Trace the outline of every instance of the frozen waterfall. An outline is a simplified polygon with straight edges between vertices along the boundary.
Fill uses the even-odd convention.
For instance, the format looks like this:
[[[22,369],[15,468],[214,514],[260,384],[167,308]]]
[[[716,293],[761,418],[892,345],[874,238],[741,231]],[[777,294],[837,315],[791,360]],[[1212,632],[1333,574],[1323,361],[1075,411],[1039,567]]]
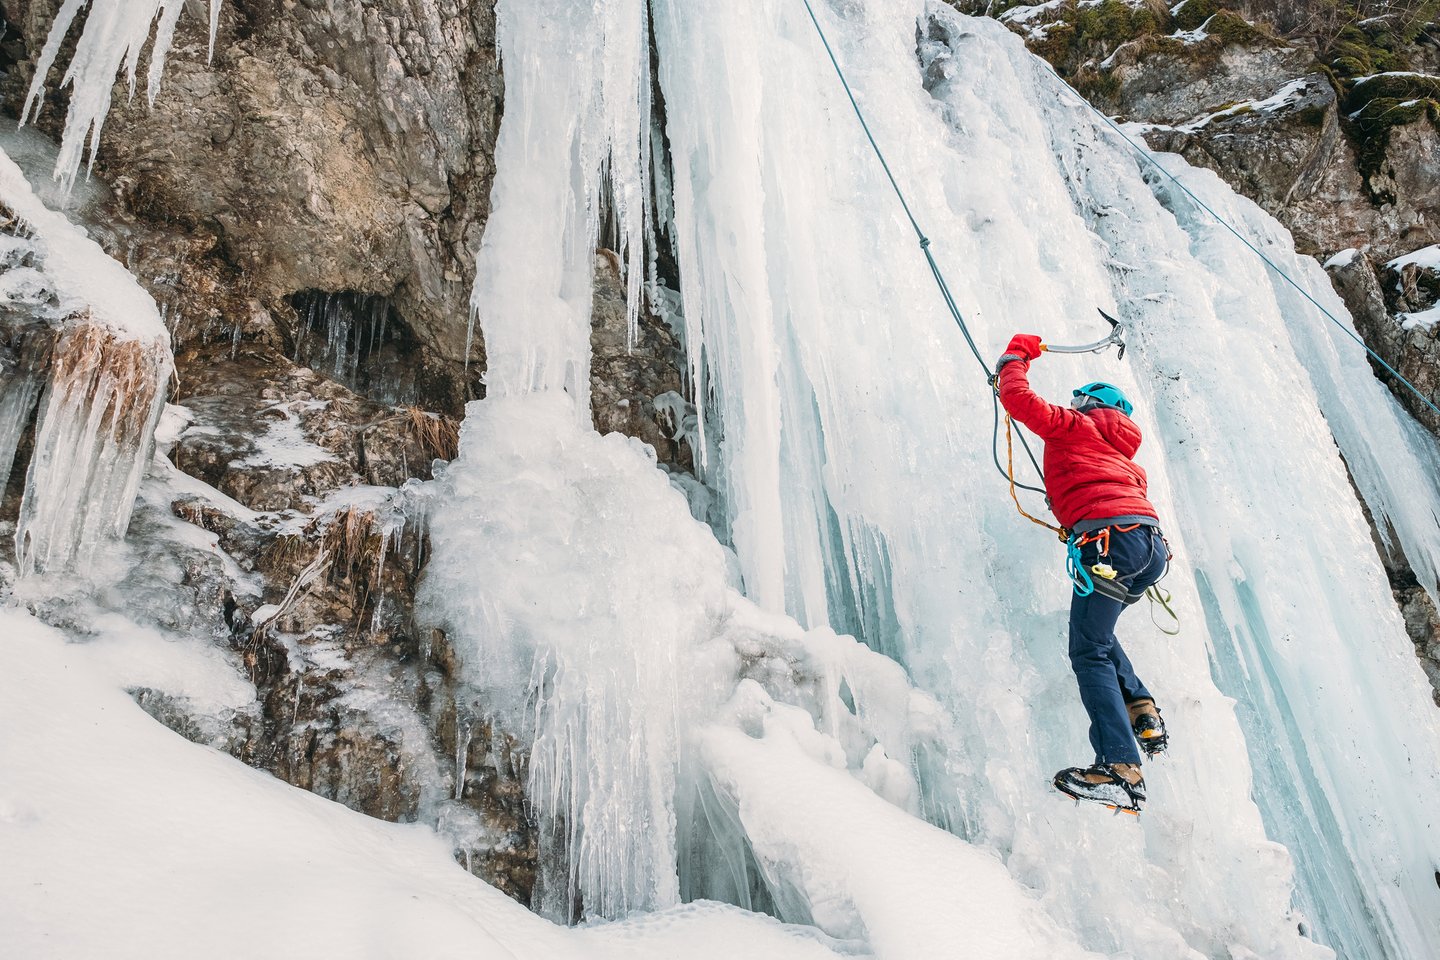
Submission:
[[[1017,518],[990,462],[990,403],[798,0],[686,3],[525,4],[500,2],[507,96],[492,220],[480,255],[474,301],[491,356],[491,399],[472,405],[463,453],[438,485],[429,599],[506,724],[534,741],[536,806],[557,831],[548,853],[568,866],[566,896],[590,915],[614,915],[692,895],[719,896],[805,922],[885,956],[954,955],[944,932],[916,945],[902,931],[933,928],[933,910],[955,909],[941,888],[983,869],[967,853],[997,855],[1007,869],[977,897],[1002,934],[991,955],[1022,956],[1055,933],[1090,950],[1150,957],[1281,956],[1411,957],[1440,953],[1437,809],[1440,729],[1347,473],[1430,587],[1436,571],[1435,450],[1366,371],[1363,356],[1095,119],[1000,26],[915,0],[821,3],[817,11],[978,337],[994,353],[1018,329],[1058,341],[1091,340],[1096,306],[1124,317],[1133,332],[1129,357],[1044,358],[1033,374],[1045,393],[1101,376],[1135,393],[1148,444],[1140,453],[1178,559],[1171,580],[1187,630],[1170,641],[1133,613],[1122,636],[1164,707],[1177,746],[1150,771],[1152,803],[1138,826],[1058,803],[1045,782],[1055,768],[1084,760],[1084,720],[1062,650],[1068,589],[1054,543]],[[718,529],[739,594],[726,590],[724,556],[634,444],[574,432],[586,399],[589,248],[605,210],[618,210],[626,244],[672,243],[707,482],[722,505]],[[1172,169],[1343,316],[1320,269],[1295,257],[1283,229],[1215,180],[1166,159]],[[669,161],[649,171],[652,80],[643,51],[652,28]],[[856,635],[874,652],[842,671],[817,651],[828,628]],[[947,828],[959,846],[906,838],[920,816]],[[891,656],[912,679],[874,692]],[[927,865],[894,854],[917,841]]]
[[[889,958],[1084,956],[1401,959],[1440,955],[1440,724],[1401,623],[1361,503],[1434,595],[1440,563],[1436,450],[1369,373],[1361,351],[1133,152],[995,22],[963,18],[938,0],[823,0],[817,11],[980,343],[994,354],[1017,329],[1058,341],[1092,340],[1096,306],[1123,317],[1132,332],[1128,357],[1042,358],[1033,377],[1046,394],[1101,376],[1133,393],[1148,441],[1140,454],[1178,559],[1169,582],[1187,629],[1172,641],[1131,613],[1121,635],[1166,712],[1174,748],[1148,771],[1152,801],[1138,824],[1061,803],[1046,782],[1056,768],[1086,760],[1083,716],[1063,651],[1068,587],[1055,543],[1018,518],[991,464],[991,408],[983,375],[966,353],[799,0],[498,0],[498,31],[507,89],[491,215],[478,257],[472,307],[486,337],[488,399],[470,404],[459,457],[424,490],[433,545],[420,611],[456,651],[476,711],[529,745],[528,796],[542,829],[539,908],[558,920],[617,917],[711,897],[816,927],[830,949]],[[49,219],[9,160],[0,160],[0,199],[34,228],[0,255],[37,258],[70,283],[47,397],[26,365],[0,391],[0,464],[18,443],[13,410],[43,406],[18,537],[27,568],[67,566],[124,527],[170,369],[163,325],[133,280],[66,222]],[[602,234],[621,248],[633,321],[646,295],[682,328],[703,480],[716,502],[713,530],[698,522],[644,445],[588,427],[592,252]],[[64,81],[75,87],[58,174],[69,182],[102,125],[117,71],[131,82],[148,44],[154,93],[181,5],[177,0],[93,0]],[[1342,318],[1327,279],[1275,222],[1206,173],[1159,160]],[[34,99],[87,0],[65,0],[39,65]],[[656,245],[678,264],[679,295],[656,288]]]

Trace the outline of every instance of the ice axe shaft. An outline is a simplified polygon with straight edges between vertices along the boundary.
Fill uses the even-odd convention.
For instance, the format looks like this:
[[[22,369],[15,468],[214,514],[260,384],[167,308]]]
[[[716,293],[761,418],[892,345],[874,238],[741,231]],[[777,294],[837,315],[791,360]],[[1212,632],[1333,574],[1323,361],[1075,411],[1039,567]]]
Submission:
[[[1120,322],[1102,310],[1097,311],[1112,326],[1108,336],[1095,342],[1081,345],[1062,345],[1042,343],[1041,350],[1053,353],[1076,354],[1099,352],[1112,345],[1118,346],[1117,358],[1123,358],[1126,347],[1124,336],[1124,327]]]

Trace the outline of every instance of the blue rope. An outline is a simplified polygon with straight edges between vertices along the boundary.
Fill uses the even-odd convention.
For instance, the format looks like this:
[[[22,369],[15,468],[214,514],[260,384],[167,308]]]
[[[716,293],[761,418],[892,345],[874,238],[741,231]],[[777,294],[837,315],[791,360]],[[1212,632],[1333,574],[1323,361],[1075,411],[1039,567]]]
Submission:
[[[914,231],[946,306],[957,325],[972,354],[983,370],[988,382],[991,382],[991,370],[975,341],[951,292],[931,249],[931,242],[918,223],[870,128],[809,0],[802,0],[811,20],[864,133],[905,213]],[[1010,474],[1000,466],[998,453],[999,408],[998,393],[993,402],[992,460],[997,470],[1010,481]],[[1021,444],[1037,474],[1043,479],[1043,472],[1022,431],[1017,431]],[[1016,487],[1044,495],[1045,491],[1038,487],[1016,482]]]
[[[1085,107],[1104,121],[1121,139],[1134,152],[1173,183],[1198,206],[1238,239],[1269,267],[1313,305],[1327,318],[1364,349],[1385,370],[1412,391],[1418,399],[1439,416],[1440,406],[1431,400],[1414,384],[1388,363],[1356,333],[1336,317],[1260,249],[1199,197],[1174,175],[1156,160],[1149,149],[1141,146],[1131,139],[1116,123],[1077,92],[1042,58],[1036,57],[1037,61],[1071,94]]]
[[[1067,555],[1066,562],[1067,573],[1072,582],[1075,594],[1080,597],[1086,597],[1094,592],[1094,582],[1084,565],[1081,554],[1081,550],[1077,543],[1080,538],[1076,536],[1072,536],[1066,540]]]

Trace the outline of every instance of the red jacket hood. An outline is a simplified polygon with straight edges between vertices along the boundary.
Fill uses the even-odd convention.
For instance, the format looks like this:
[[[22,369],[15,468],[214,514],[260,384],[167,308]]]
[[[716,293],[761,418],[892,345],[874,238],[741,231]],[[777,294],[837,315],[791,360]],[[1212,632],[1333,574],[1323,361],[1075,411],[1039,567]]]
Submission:
[[[1119,410],[1111,407],[1099,407],[1086,412],[1099,431],[1102,437],[1126,457],[1133,459],[1142,442],[1142,434],[1131,418]]]

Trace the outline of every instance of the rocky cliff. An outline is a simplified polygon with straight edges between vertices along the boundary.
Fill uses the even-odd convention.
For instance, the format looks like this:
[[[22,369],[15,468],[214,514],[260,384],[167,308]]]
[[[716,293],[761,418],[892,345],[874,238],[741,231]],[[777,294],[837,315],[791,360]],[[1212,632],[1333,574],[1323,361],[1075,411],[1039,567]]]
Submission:
[[[151,466],[132,525],[133,565],[102,596],[52,602],[48,615],[81,631],[102,598],[168,629],[212,638],[242,664],[257,692],[251,709],[209,717],[160,689],[136,688],[141,704],[176,729],[316,793],[386,820],[431,822],[454,840],[457,859],[519,900],[529,900],[537,852],[522,789],[526,758],[488,728],[460,681],[445,637],[416,631],[409,613],[425,549],[424,508],[400,489],[454,455],[463,403],[483,393],[484,343],[466,341],[475,252],[486,221],[503,92],[492,1],[444,0],[377,5],[350,0],[277,4],[226,0],[211,60],[204,17],[183,15],[154,107],[118,85],[91,176],[71,210],[160,303],[173,334],[176,372],[161,457]],[[689,450],[675,440],[683,358],[667,325],[647,311],[631,344],[618,259],[601,250],[596,261],[593,402],[596,426],[644,438],[676,471],[689,468]],[[18,117],[58,2],[6,2],[0,95],[7,115]],[[0,346],[43,365],[57,332],[47,303],[12,300]],[[34,125],[57,138],[68,102],[53,75]],[[8,483],[0,524],[12,531],[30,446],[27,432]],[[23,132],[7,134],[10,153],[28,152],[33,180],[54,154]]]

